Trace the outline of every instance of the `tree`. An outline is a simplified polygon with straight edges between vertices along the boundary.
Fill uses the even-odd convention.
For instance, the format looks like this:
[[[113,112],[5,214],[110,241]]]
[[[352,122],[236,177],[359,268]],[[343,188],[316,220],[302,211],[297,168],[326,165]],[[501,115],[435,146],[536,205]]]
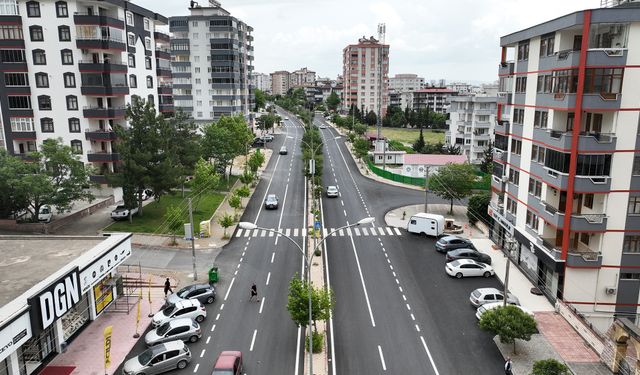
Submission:
[[[238,215],[238,211],[242,208],[242,202],[241,197],[234,193],[229,196],[228,200],[229,206],[233,208],[234,210],[234,220],[237,220]]]
[[[255,89],[254,91],[255,105],[254,112],[258,112],[260,108],[264,108],[266,104],[266,95],[263,91],[259,89]]]
[[[475,179],[475,168],[469,164],[456,164],[450,163],[439,168],[437,172],[433,174],[429,181],[429,189],[434,193],[444,199],[450,200],[450,214],[453,210],[453,203],[454,199],[462,199],[470,195],[472,190],[472,186]]]
[[[230,215],[226,213],[223,216],[218,219],[218,223],[223,227],[223,238],[228,238],[227,232],[227,228],[231,227],[234,223],[234,218]]]
[[[261,153],[259,149],[258,149],[250,156],[247,162],[248,167],[250,171],[254,174],[256,174],[259,168],[264,164],[265,158],[263,154]]]
[[[326,100],[326,104],[328,109],[334,111],[336,111],[340,103],[340,99],[335,91],[332,91],[331,93]]]
[[[481,171],[485,173],[492,173],[493,169],[493,142],[489,141],[489,142],[486,148],[483,153],[483,158],[481,163],[480,166]]]
[[[17,213],[29,207],[29,200],[25,190],[22,187],[22,177],[30,173],[29,169],[30,165],[18,157],[11,156],[4,150],[0,150],[0,218],[11,218]]]
[[[461,154],[461,150],[459,146],[457,145],[447,145],[444,149],[444,153],[451,155],[459,155]]]
[[[491,198],[491,193],[487,192],[484,193],[473,195],[469,198],[467,210],[467,216],[471,225],[473,225],[480,220],[483,224],[488,225],[490,221],[490,217],[488,213],[488,208]]]
[[[171,144],[174,148],[178,164],[181,169],[181,176],[187,176],[192,175],[197,161],[201,158],[201,146],[202,136],[199,131],[198,126],[191,120],[190,116],[181,110],[178,110],[173,117],[167,119],[169,130],[175,132],[175,136],[171,137]]]
[[[509,305],[499,307],[486,311],[481,317],[479,324],[480,328],[498,336],[501,342],[507,344],[513,343],[513,351],[516,355],[516,339],[528,341],[531,339],[531,335],[537,333],[536,321],[530,316],[516,306],[507,304]]]
[[[353,130],[357,135],[362,136],[366,133],[368,128],[367,127],[365,124],[357,123],[353,126]]]
[[[220,177],[212,164],[201,158],[197,161],[191,185],[191,196],[194,197],[193,202],[193,210],[196,211],[201,199],[217,189],[220,182]]]
[[[357,138],[353,143],[353,148],[355,153],[357,157],[361,159],[367,156],[369,151],[370,145],[368,140],[363,138]]]
[[[425,147],[426,143],[425,142],[422,128],[420,128],[420,131],[418,139],[416,140],[412,146],[413,150],[418,153],[421,153]]]
[[[288,299],[286,307],[290,314],[292,319],[298,326],[307,327],[309,320],[308,306],[309,298],[309,292],[311,292],[312,308],[312,319],[315,331],[316,329],[316,321],[329,319],[330,315],[335,303],[332,290],[323,288],[324,287],[315,288],[305,280],[300,279],[297,272],[290,281]]]
[[[253,140],[253,136],[241,114],[234,116],[223,116],[216,122],[204,128],[203,153],[205,157],[214,159],[221,169],[226,171],[226,168],[231,166],[235,158],[240,155],[247,154],[249,146]]]
[[[554,359],[549,359],[539,360],[534,362],[532,370],[531,375],[567,375],[571,374],[570,370],[568,366]]]
[[[236,195],[237,195],[242,198],[246,198],[250,196],[250,191],[248,186],[244,185],[236,190]]]
[[[176,236],[180,229],[182,228],[186,218],[185,217],[186,211],[177,206],[172,205],[167,208],[165,212],[164,217],[167,226],[169,230],[172,235],[172,244],[175,245],[176,243]]]
[[[375,112],[373,111],[369,111],[366,116],[365,120],[366,124],[370,125],[371,126],[376,125],[377,121],[377,116]]]
[[[263,115],[258,118],[258,127],[262,130],[268,130],[273,128],[275,123],[278,121],[279,116],[272,114],[265,114],[267,115]]]

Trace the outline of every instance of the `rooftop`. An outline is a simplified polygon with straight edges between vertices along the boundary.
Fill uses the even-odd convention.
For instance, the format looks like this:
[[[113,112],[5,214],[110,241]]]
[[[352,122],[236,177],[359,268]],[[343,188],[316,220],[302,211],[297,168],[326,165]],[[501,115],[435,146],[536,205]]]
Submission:
[[[462,164],[467,162],[467,157],[464,155],[433,154],[406,154],[404,157],[404,164],[418,165],[422,165],[441,166],[451,163],[458,164]]]
[[[413,92],[422,93],[457,93],[457,91],[445,88],[427,88],[423,89],[416,90]]]

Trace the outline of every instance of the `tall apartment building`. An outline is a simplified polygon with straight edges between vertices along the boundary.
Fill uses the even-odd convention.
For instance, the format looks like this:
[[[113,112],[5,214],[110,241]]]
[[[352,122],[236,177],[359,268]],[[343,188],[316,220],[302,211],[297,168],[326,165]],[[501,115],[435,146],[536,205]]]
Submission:
[[[514,238],[513,259],[550,300],[560,299],[573,306],[601,331],[606,331],[614,316],[626,316],[634,320],[638,313],[640,289],[640,272],[638,258],[640,250],[640,153],[639,102],[640,92],[640,4],[631,2],[622,6],[580,11],[501,37],[502,56],[499,71],[501,91],[495,137],[494,174],[492,184],[493,195],[489,212],[495,220],[492,231],[493,240],[506,247],[508,239]]]
[[[453,90],[441,87],[437,88],[432,87],[414,91],[413,94],[413,102],[412,107],[415,109],[421,109],[429,107],[430,110],[440,113],[445,114],[450,103],[450,98],[458,95],[458,92]]]
[[[59,138],[80,155],[83,162],[93,164],[97,172],[92,178],[95,182],[106,183],[104,173],[117,171],[120,158],[114,148],[115,134],[112,130],[116,124],[125,125],[125,107],[135,97],[152,101],[160,112],[171,114],[173,110],[170,82],[169,56],[165,49],[169,42],[168,36],[155,31],[156,25],[166,25],[167,19],[163,16],[126,1],[108,0],[97,2],[81,0],[54,1],[50,0],[20,2],[13,0],[1,0],[0,6],[0,111],[4,134],[4,145],[10,154],[26,157],[27,153],[38,150],[41,143],[47,138]]]
[[[254,99],[250,84],[250,75],[253,70],[252,27],[234,17],[216,1],[210,0],[208,8],[191,1],[190,15],[170,17],[169,22],[171,37],[171,67],[174,79],[173,92],[176,107],[191,114],[197,124],[207,124],[217,120],[222,116],[242,114],[248,120]]]
[[[383,45],[373,37],[367,38],[363,37],[358,40],[358,44],[349,45],[343,49],[343,71],[344,87],[342,101],[343,108],[348,109],[352,106],[356,106],[361,110],[366,112],[373,111],[377,113],[379,100],[382,100],[382,116],[386,111],[389,101],[389,81],[388,77],[389,65],[389,44]],[[382,90],[380,86],[380,75],[382,69]]]
[[[289,80],[290,84],[290,88],[301,87],[310,87],[315,85],[316,75],[314,71],[309,70],[305,67],[291,72]]]
[[[250,82],[254,89],[258,89],[264,92],[271,92],[271,76],[268,74],[253,72],[250,75]]]
[[[467,156],[467,160],[473,164],[480,164],[484,158],[484,153],[494,137],[494,126],[496,119],[497,101],[497,97],[477,96],[459,96],[450,98],[450,106],[448,110],[449,118],[447,122],[449,129],[445,134],[445,143],[448,145],[455,145],[460,147],[463,155]]]
[[[271,78],[271,87],[272,95],[282,95],[280,96],[286,95],[290,87],[290,73],[287,71],[277,71],[270,74]]]
[[[422,77],[420,77],[416,74],[397,74],[394,76],[389,78],[389,92],[410,92],[421,89],[425,86],[425,79]]]

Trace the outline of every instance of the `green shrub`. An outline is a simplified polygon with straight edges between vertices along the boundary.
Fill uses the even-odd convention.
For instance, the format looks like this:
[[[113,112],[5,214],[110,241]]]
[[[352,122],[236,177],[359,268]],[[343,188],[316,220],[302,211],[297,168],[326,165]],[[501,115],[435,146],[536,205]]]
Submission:
[[[312,341],[313,347],[312,352],[315,353],[321,353],[323,349],[323,343],[324,335],[321,333],[313,331],[312,336]],[[307,353],[309,350],[309,343],[308,336],[305,340],[305,346]]]
[[[534,362],[531,375],[569,375],[570,373],[569,368],[564,364],[554,359],[546,359],[540,360]]]

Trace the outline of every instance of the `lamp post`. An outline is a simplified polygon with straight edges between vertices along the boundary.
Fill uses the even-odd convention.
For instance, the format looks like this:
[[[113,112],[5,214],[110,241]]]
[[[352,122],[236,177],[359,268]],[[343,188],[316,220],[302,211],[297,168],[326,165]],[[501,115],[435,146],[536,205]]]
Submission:
[[[260,227],[250,222],[240,222],[239,227],[246,230],[260,229],[280,235],[288,240],[295,245],[297,249],[301,252],[304,260],[307,275],[308,291],[308,331],[309,353],[309,374],[313,375],[312,348],[313,348],[312,331],[311,331],[313,322],[312,315],[312,305],[311,274],[311,265],[312,257],[307,255],[302,247],[292,238],[283,234],[282,232],[274,229]],[[355,223],[338,228],[329,233],[320,240],[315,246],[310,254],[314,254],[315,252],[326,239],[333,234],[341,230],[360,225],[373,223],[376,219],[372,217],[366,217]]]

